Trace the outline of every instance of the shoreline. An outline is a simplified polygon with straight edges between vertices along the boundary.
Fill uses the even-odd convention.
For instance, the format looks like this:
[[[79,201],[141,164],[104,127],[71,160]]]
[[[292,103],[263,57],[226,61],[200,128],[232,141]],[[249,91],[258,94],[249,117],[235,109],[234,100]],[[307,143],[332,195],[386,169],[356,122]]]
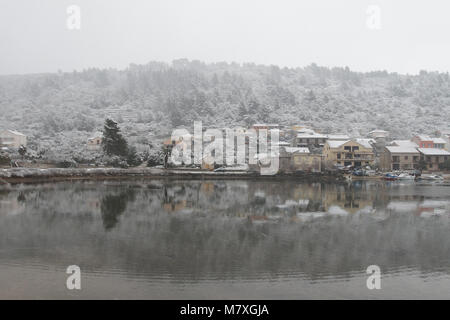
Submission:
[[[0,169],[0,186],[4,185],[26,183],[41,183],[71,181],[96,180],[115,180],[146,179],[195,180],[246,180],[250,179],[267,180],[294,180],[310,182],[337,182],[339,183],[353,181],[383,181],[383,175],[371,176],[351,176],[351,179],[347,179],[348,174],[337,172],[327,172],[313,173],[309,172],[283,173],[272,175],[261,175],[255,172],[232,171],[224,172],[218,172],[202,170],[151,168],[150,167],[126,168],[125,169],[119,168],[10,168]],[[450,175],[446,175],[443,181],[450,180]]]
[[[330,182],[341,182],[345,181],[345,176],[341,173],[301,173],[266,175],[261,175],[257,173],[241,172],[221,172],[194,170],[185,170],[154,168],[130,168],[126,169],[114,168],[49,168],[45,169],[37,168],[10,168],[8,169],[0,169],[0,184],[38,183],[80,180],[126,180],[135,178],[150,179],[177,179],[210,180],[219,179],[228,180],[251,179],[274,180],[282,180],[293,179],[305,181]]]

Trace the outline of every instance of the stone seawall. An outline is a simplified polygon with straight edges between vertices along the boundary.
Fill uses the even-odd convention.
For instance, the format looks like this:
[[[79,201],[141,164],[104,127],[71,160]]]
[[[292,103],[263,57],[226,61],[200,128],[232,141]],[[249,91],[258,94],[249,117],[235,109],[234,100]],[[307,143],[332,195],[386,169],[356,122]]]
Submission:
[[[45,182],[71,180],[82,180],[121,179],[146,178],[197,179],[294,179],[310,181],[321,181],[326,182],[345,181],[344,175],[337,173],[300,173],[269,175],[261,175],[258,173],[235,171],[219,172],[196,170],[182,170],[155,168],[131,168],[127,169],[113,168],[69,168],[65,169],[59,168],[49,168],[45,169],[33,168],[13,168],[9,169],[0,169],[0,184],[34,182]]]

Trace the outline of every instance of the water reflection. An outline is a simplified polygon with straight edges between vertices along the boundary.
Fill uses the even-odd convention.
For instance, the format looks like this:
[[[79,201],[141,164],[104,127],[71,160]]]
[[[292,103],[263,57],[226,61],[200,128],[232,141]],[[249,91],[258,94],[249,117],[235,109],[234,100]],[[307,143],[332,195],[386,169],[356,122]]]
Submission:
[[[20,186],[0,191],[0,264],[43,265],[63,268],[71,264],[83,265],[83,270],[96,274],[122,274],[126,277],[144,279],[151,282],[170,280],[175,284],[196,283],[203,281],[284,281],[288,279],[304,279],[312,283],[350,279],[363,272],[368,265],[378,264],[386,274],[405,275],[414,270],[424,275],[449,274],[450,242],[449,224],[450,204],[450,185],[401,185],[367,182],[348,184],[301,183],[290,181],[162,181],[114,182],[86,182]]]
[[[101,203],[100,209],[104,227],[107,230],[114,228],[118,221],[119,217],[125,210],[128,202],[135,200],[135,194],[134,190],[130,189],[116,195],[108,194],[103,197]]]

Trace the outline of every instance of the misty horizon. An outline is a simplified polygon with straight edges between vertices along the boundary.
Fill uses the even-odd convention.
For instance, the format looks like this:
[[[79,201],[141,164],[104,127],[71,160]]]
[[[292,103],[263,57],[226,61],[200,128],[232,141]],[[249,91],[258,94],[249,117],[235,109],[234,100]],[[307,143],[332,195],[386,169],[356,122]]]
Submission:
[[[3,43],[0,75],[66,72],[91,68],[107,68],[124,69],[131,63],[144,64],[150,61],[162,61],[168,63],[173,60],[183,58],[211,63],[223,61],[294,68],[304,67],[312,63],[330,68],[347,66],[357,72],[384,70],[401,74],[418,74],[420,70],[446,72],[450,71],[450,44],[447,40],[450,21],[447,17],[449,2],[437,0],[428,5],[418,1],[347,1],[343,4],[335,1],[323,0],[312,2],[284,1],[204,1],[187,2],[178,0],[162,1],[67,1],[44,0],[37,3],[23,0],[3,1],[0,16],[0,39]],[[74,4],[79,10],[79,29],[68,28],[72,21]]]
[[[208,66],[224,64],[231,66],[235,65],[239,67],[243,67],[247,65],[253,65],[257,67],[277,67],[281,69],[296,70],[301,70],[313,66],[330,69],[340,68],[344,69],[348,68],[350,72],[365,74],[384,72],[388,74],[395,74],[403,76],[417,76],[422,72],[444,74],[448,74],[450,71],[444,71],[425,69],[418,70],[416,73],[404,73],[382,69],[376,69],[364,71],[353,69],[346,65],[339,66],[337,65],[331,66],[319,64],[315,62],[300,66],[285,66],[274,64],[257,63],[249,61],[242,62],[232,61],[203,61],[198,59],[178,58],[170,61],[154,60],[150,60],[144,63],[137,63],[131,62],[127,65],[123,67],[113,67],[115,66],[103,67],[92,66],[79,69],[67,70],[57,69],[59,70],[28,73],[22,73],[0,74],[1,77],[15,76],[40,75],[63,73],[69,74],[70,73],[80,73],[92,70],[110,70],[119,71],[119,72],[128,70],[131,66],[144,66],[152,64],[163,64],[170,68],[174,66],[173,64],[178,61],[197,62]]]

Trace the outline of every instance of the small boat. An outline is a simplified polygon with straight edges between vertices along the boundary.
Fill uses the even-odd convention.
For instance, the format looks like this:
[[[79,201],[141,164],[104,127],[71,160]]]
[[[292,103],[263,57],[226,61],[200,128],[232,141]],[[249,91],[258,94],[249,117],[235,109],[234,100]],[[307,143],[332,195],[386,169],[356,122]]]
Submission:
[[[415,178],[415,177],[406,173],[402,173],[398,175],[398,180],[414,180]]]
[[[382,178],[385,180],[390,181],[394,181],[398,180],[398,176],[394,174],[390,173],[388,173]]]
[[[419,177],[421,178],[419,179],[424,180],[443,180],[443,177],[439,175],[423,175]]]

